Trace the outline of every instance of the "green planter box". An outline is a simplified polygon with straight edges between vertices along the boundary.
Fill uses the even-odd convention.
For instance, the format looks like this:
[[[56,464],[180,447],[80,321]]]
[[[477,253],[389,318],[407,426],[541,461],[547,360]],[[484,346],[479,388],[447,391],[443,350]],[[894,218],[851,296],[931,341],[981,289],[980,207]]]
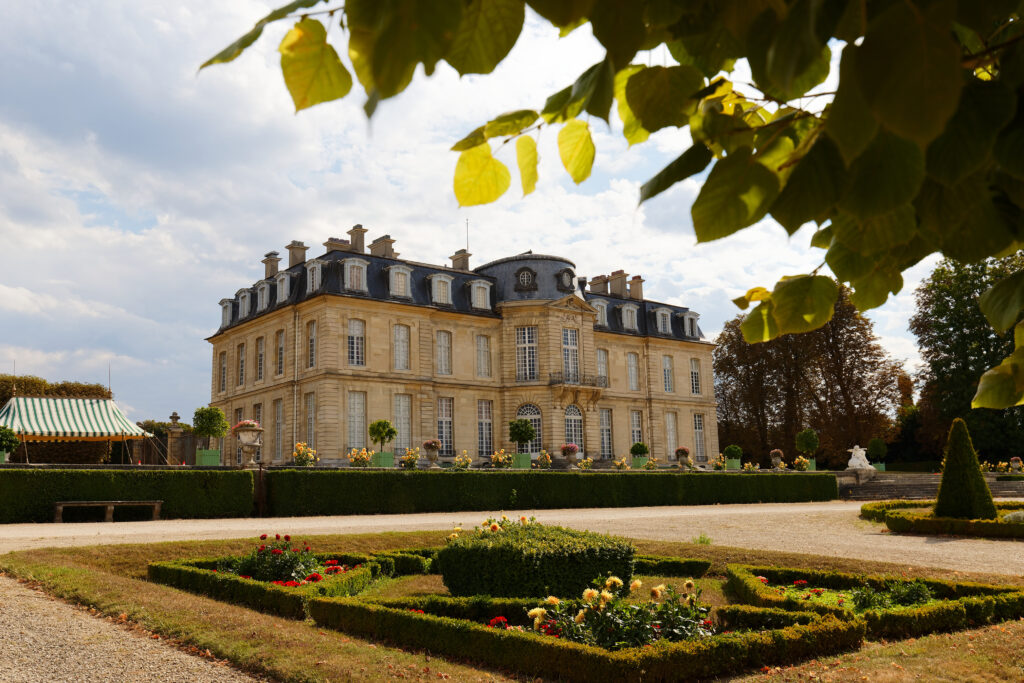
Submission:
[[[527,453],[513,453],[513,460],[512,469],[530,469],[532,464],[531,454]]]
[[[741,459],[726,459],[726,470],[741,470]]]
[[[810,458],[808,464],[808,471],[816,471],[816,459],[814,458]]]
[[[395,456],[393,452],[380,452],[378,453],[374,453],[371,458],[371,466],[379,468],[395,468]]]
[[[873,466],[876,470],[882,472],[886,471],[886,467],[885,463],[874,463]]]
[[[0,451],[0,463],[6,463],[7,461],[8,453],[6,452]]]
[[[633,456],[631,465],[632,469],[643,469],[649,460],[649,456]]]
[[[196,459],[195,464],[198,466],[217,466],[221,465],[220,451],[217,449],[197,449],[196,454]]]

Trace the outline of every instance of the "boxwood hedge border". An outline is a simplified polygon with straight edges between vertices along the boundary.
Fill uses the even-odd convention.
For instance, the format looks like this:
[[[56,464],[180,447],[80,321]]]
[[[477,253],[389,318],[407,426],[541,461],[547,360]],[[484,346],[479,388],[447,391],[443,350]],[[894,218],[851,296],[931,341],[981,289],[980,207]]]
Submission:
[[[930,513],[935,501],[913,501],[898,500],[867,503],[861,506],[861,518],[883,523],[893,532],[936,535],[952,535],[989,538],[1024,538],[1024,523],[1014,523],[995,520],[968,520],[943,517],[935,517]],[[999,512],[1024,510],[1024,502],[997,502],[996,507]]]

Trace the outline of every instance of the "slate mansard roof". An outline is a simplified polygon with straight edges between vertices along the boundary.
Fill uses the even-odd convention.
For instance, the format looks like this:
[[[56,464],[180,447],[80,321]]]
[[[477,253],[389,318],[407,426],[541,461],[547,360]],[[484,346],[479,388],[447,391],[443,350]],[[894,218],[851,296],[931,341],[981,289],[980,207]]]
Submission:
[[[560,257],[528,253],[496,260],[472,270],[461,270],[361,252],[332,250],[319,257],[302,262],[240,290],[233,298],[222,300],[231,306],[230,321],[219,328],[213,337],[239,324],[273,312],[280,308],[322,295],[369,299],[430,308],[483,317],[501,317],[495,310],[497,303],[520,300],[556,300],[572,294],[592,305],[601,301],[607,304],[607,325],[595,325],[595,329],[607,332],[698,341],[702,335],[698,326],[696,336],[687,335],[686,314],[698,315],[688,308],[652,301],[592,292],[585,289],[586,278],[575,277],[575,263]],[[345,285],[345,263],[348,259],[365,263],[366,291],[348,289]],[[390,289],[390,267],[406,267],[410,272],[408,297],[392,296]],[[450,305],[438,304],[432,300],[431,275],[443,275],[451,278]],[[473,281],[489,283],[490,309],[478,309],[471,306]],[[313,292],[307,292],[308,266],[316,260],[322,263],[320,288]],[[622,307],[634,306],[637,310],[637,331],[627,330],[622,325]],[[656,315],[661,308],[670,311],[671,334],[658,333]],[[277,300],[277,280],[282,274],[289,276],[288,297],[282,301]],[[526,269],[533,274],[534,286],[526,289],[518,285],[519,274]],[[267,304],[258,312],[258,288],[267,284]],[[247,310],[241,311],[240,293],[249,292]]]

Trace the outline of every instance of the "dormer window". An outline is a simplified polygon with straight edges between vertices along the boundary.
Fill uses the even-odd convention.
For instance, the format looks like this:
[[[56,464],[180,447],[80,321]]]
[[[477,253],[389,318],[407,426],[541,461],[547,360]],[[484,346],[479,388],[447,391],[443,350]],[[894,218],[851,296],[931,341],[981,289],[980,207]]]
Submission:
[[[278,304],[286,301],[290,294],[290,275],[286,272],[281,272],[276,279],[276,298]]]
[[[345,279],[345,288],[350,291],[367,292],[367,270],[368,262],[362,259],[344,259]]]
[[[597,310],[595,325],[604,327],[608,327],[607,308],[607,302],[603,301],[593,301],[592,306]]]
[[[698,324],[699,314],[691,311],[690,311],[683,314],[684,330],[685,335],[689,337],[698,338],[700,337]]]
[[[257,311],[262,311],[266,309],[268,305],[270,293],[270,286],[268,283],[264,282],[258,285],[257,290]]]
[[[231,322],[232,306],[232,299],[222,299],[220,303],[222,310],[222,317],[221,328],[229,326]]]
[[[250,293],[248,289],[240,290],[237,294],[239,305],[239,310],[238,315],[239,319],[246,317],[249,313]]]
[[[452,305],[451,292],[453,277],[441,274],[433,274],[428,277],[430,277],[432,288],[432,300],[434,304],[441,305]]]
[[[411,295],[410,291],[411,275],[411,268],[404,266],[393,265],[388,267],[389,275],[389,289],[391,297],[398,297],[409,298]]]
[[[475,280],[470,283],[471,289],[471,304],[474,309],[483,310],[491,310],[491,296],[490,298],[491,283],[483,280]]]
[[[638,331],[637,322],[637,318],[638,306],[634,304],[624,304],[620,306],[621,310],[621,319],[623,329],[629,331]]]
[[[656,310],[657,329],[659,334],[669,335],[672,333],[671,320],[671,311],[666,308],[660,308]]]
[[[323,266],[323,262],[319,260],[313,260],[308,262],[306,266],[307,274],[307,294],[313,293],[319,291],[322,284]]]

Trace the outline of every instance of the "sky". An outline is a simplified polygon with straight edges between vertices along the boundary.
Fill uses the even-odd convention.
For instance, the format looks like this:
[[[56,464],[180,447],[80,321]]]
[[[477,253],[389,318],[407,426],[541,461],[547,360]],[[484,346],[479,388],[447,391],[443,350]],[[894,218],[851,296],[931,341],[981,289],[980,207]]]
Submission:
[[[689,215],[701,178],[691,178],[638,208],[639,186],[689,146],[689,133],[670,128],[629,149],[614,113],[611,126],[590,120],[598,155],[591,178],[576,187],[560,165],[553,128],[539,133],[540,177],[536,192],[523,199],[511,144],[495,154],[512,169],[512,187],[496,204],[460,209],[452,193],[453,142],[500,112],[537,107],[604,55],[586,25],[560,40],[556,30],[529,14],[519,43],[492,75],[462,77],[442,62],[431,79],[418,76],[404,93],[383,103],[367,122],[358,83],[347,98],[295,113],[280,73],[277,45],[290,25],[280,21],[235,62],[198,71],[197,66],[244,32],[273,5],[252,0],[211,3],[198,0],[70,3],[40,0],[6,6],[0,30],[0,332],[0,372],[106,384],[109,371],[115,398],[131,419],[166,419],[174,410],[187,419],[210,400],[211,348],[206,340],[219,326],[219,301],[263,278],[262,255],[297,238],[322,254],[322,243],[359,223],[368,229],[367,242],[386,232],[403,258],[442,265],[465,243],[468,218],[471,266],[524,251],[568,256],[588,278],[620,269],[645,278],[645,297],[697,310],[705,336],[712,340],[739,311],[730,300],[756,285],[771,288],[780,276],[808,272],[822,263],[823,251],[809,248],[811,226],[790,237],[770,218],[727,239],[697,245]],[[920,362],[914,339],[907,329],[915,287],[936,263],[931,258],[905,273],[904,290],[869,315],[885,348],[910,369]],[[637,62],[666,65],[671,58],[663,51],[638,55]],[[328,32],[335,45],[346,44],[338,26]]]

